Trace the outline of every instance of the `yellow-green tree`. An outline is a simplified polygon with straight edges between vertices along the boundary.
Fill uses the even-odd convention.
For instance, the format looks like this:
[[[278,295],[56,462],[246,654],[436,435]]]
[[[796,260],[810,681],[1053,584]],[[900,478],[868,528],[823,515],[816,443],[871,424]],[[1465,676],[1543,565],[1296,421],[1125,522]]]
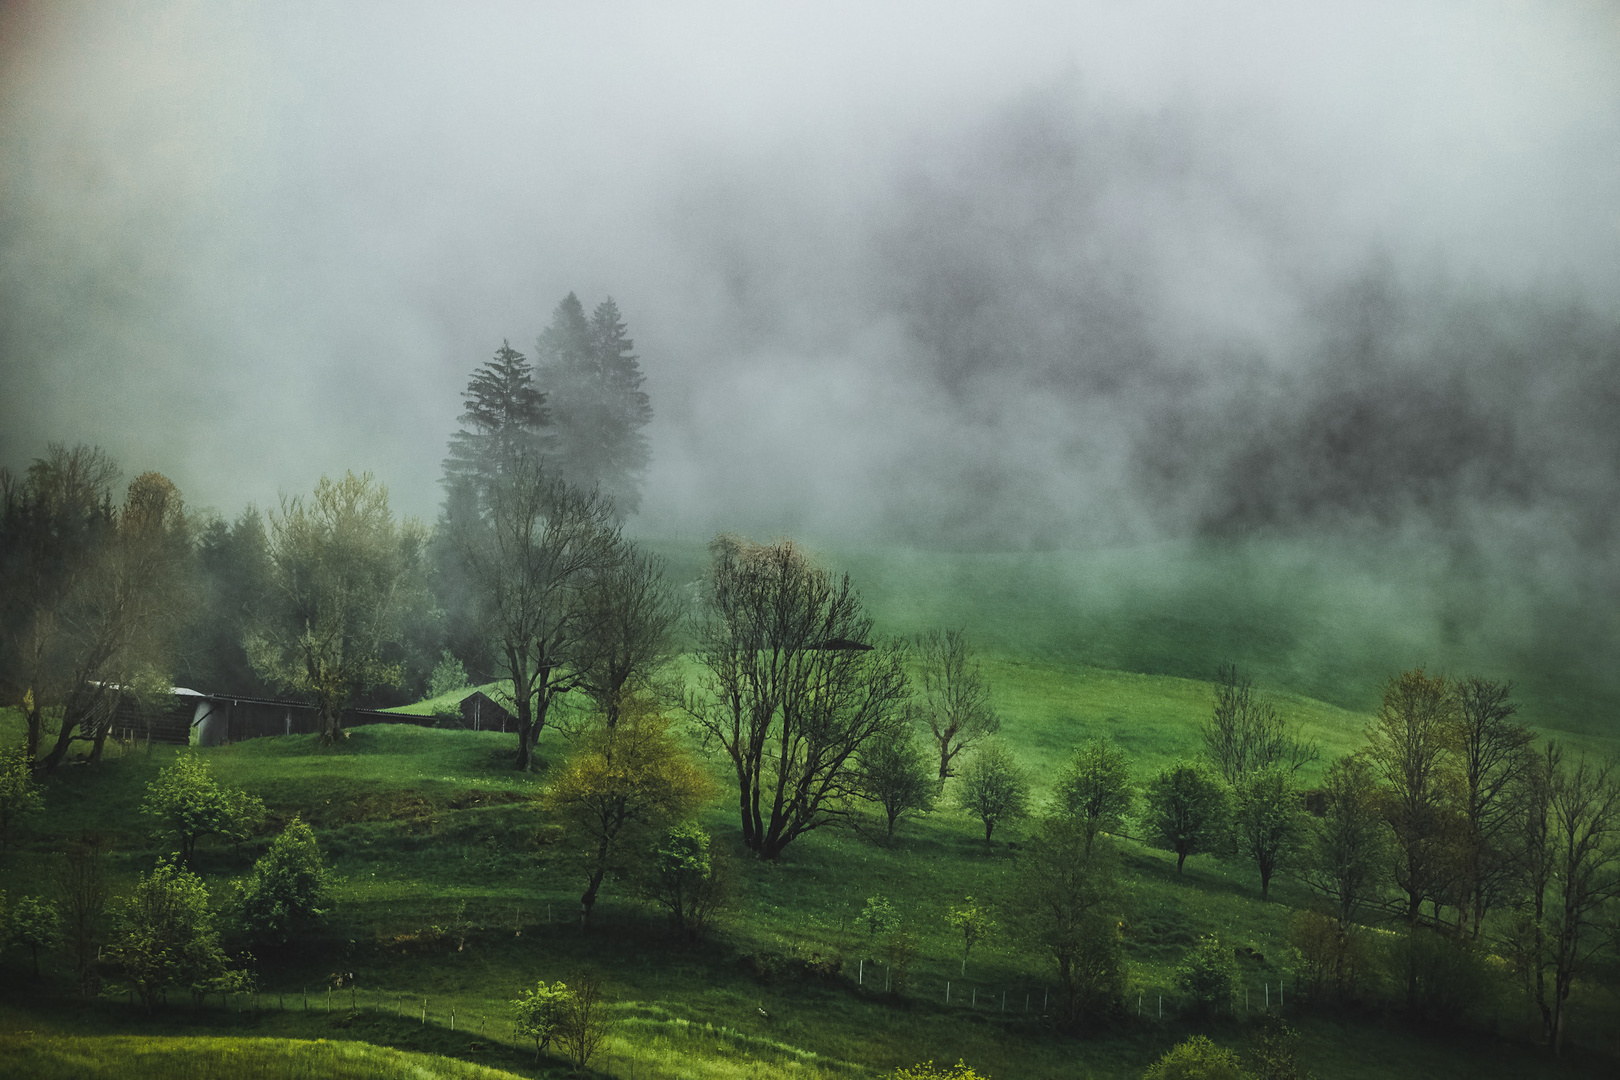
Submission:
[[[271,594],[263,615],[248,635],[247,650],[254,667],[268,679],[314,696],[323,742],[333,742],[341,733],[341,714],[351,696],[373,686],[396,684],[402,677],[402,667],[388,656],[401,637],[405,612],[422,598],[422,557],[425,534],[416,521],[396,522],[389,508],[387,489],[368,474],[347,473],[338,482],[322,476],[310,501],[283,498],[280,513],[270,515]]]
[[[620,704],[613,724],[605,712],[597,712],[576,735],[574,751],[545,793],[544,805],[564,822],[578,852],[586,885],[581,897],[581,918],[586,924],[606,875],[626,871],[628,859],[646,856],[659,832],[690,814],[713,794],[713,784],[670,731],[671,723],[649,695],[631,695]]]

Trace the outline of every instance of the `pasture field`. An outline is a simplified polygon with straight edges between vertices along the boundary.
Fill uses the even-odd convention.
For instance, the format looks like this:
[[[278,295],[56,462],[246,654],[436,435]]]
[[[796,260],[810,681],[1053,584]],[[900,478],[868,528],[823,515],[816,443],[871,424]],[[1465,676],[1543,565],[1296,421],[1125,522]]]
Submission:
[[[548,774],[511,771],[512,735],[374,725],[327,749],[307,735],[256,740],[206,751],[218,778],[261,795],[273,816],[267,836],[239,848],[205,843],[196,862],[220,904],[280,824],[296,813],[312,823],[341,880],[335,911],[318,938],[256,961],[260,993],[141,1015],[114,977],[94,1004],[71,1000],[59,957],[47,957],[42,984],[16,949],[0,957],[0,1076],[481,1076],[567,1074],[564,1064],[512,1039],[506,1003],[521,990],[590,965],[604,976],[617,1021],[596,1075],[626,1077],[880,1077],[896,1065],[963,1059],[996,1078],[1135,1077],[1164,1050],[1194,1030],[1242,1048],[1268,995],[1295,991],[1286,922],[1309,898],[1293,881],[1276,881],[1268,904],[1245,866],[1196,855],[1179,878],[1172,856],[1125,839],[1124,933],[1130,980],[1128,1015],[1081,1039],[1053,1035],[1039,1018],[1049,975],[1041,960],[1004,931],[973,952],[965,977],[944,909],[968,894],[1014,908],[1020,823],[1003,827],[988,849],[977,825],[945,809],[903,827],[891,844],[878,841],[875,826],[810,834],[768,865],[732,852],[740,902],[709,942],[677,944],[653,911],[610,881],[589,930],[577,925],[578,884],[563,842],[537,805]],[[821,553],[863,590],[881,633],[963,624],[981,647],[1011,747],[1043,786],[1074,744],[1105,732],[1131,753],[1138,777],[1197,749],[1196,725],[1210,708],[1209,674],[1225,659],[1240,663],[1332,756],[1357,748],[1384,677],[1416,664],[1516,679],[1527,719],[1581,747],[1611,753],[1616,745],[1607,670],[1589,670],[1537,634],[1519,593],[1474,619],[1448,623],[1463,591],[1443,562],[1404,562],[1383,577],[1359,558],[1317,559],[1296,548],[1166,546],[1141,550],[1008,556],[872,550]],[[1578,987],[1574,1047],[1556,1064],[1529,1041],[1530,1017],[1504,980],[1489,1028],[1424,1030],[1378,1011],[1292,1010],[1303,1062],[1319,1078],[1613,1075],[1615,998],[1595,982]],[[124,891],[161,853],[137,811],[145,786],[178,749],[138,747],[52,777],[43,814],[2,867],[10,895],[44,892],[55,851],[89,833],[111,845],[115,891]],[[1246,951],[1241,970],[1251,1009],[1235,1019],[1203,1023],[1182,1017],[1170,978],[1186,947],[1207,931]],[[884,972],[855,917],[872,894],[888,897],[918,937],[921,953],[903,993],[885,993]],[[658,544],[679,583],[702,572],[702,544]],[[724,793],[702,822],[733,850],[732,800]],[[548,731],[539,752],[548,764],[567,755],[566,741]],[[1550,668],[1529,668],[1537,656],[1563,657]],[[726,762],[707,757],[723,785]]]

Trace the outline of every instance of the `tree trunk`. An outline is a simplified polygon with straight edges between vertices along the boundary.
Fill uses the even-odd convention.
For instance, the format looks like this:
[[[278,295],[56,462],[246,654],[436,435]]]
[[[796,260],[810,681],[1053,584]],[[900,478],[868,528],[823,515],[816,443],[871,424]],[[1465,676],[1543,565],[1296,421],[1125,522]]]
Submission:
[[[990,844],[995,821],[988,819],[985,822],[985,842],[988,847]]]
[[[1178,875],[1182,874],[1185,860],[1187,856],[1187,851],[1178,849],[1177,854],[1177,869]]]

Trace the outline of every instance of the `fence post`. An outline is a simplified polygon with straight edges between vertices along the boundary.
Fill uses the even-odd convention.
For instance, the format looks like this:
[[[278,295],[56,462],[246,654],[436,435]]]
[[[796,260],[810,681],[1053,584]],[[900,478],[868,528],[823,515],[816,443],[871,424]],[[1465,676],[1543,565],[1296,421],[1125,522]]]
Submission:
[[[427,1004],[427,999],[424,998],[422,1009],[421,1025],[425,1027],[425,1019]]]
[[[1162,1019],[1163,1012],[1162,1009],[1162,993],[1158,997],[1158,1018]]]
[[[946,995],[945,999],[947,1006],[950,1002],[950,989],[951,985],[950,981],[947,981],[946,988]]]
[[[858,970],[858,985],[863,985],[864,981],[864,958],[860,960]]]

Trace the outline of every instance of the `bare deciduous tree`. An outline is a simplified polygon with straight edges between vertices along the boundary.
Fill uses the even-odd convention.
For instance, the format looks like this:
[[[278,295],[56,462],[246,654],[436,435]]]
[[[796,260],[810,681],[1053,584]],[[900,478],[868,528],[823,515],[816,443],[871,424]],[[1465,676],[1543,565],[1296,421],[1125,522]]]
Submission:
[[[484,511],[453,522],[455,551],[475,594],[477,614],[494,643],[500,674],[509,679],[518,726],[517,769],[528,770],[535,743],[547,723],[550,706],[558,696],[584,684],[581,662],[588,654],[590,615],[584,599],[594,576],[609,572],[621,558],[621,542],[609,504],[593,492],[582,492],[549,475],[539,459],[523,451],[508,456],[489,485]]]
[[[1455,685],[1456,705],[1452,743],[1459,780],[1462,833],[1458,858],[1459,924],[1472,911],[1472,935],[1478,939],[1486,911],[1500,899],[1514,872],[1506,843],[1516,809],[1511,796],[1529,759],[1527,751],[1535,736],[1527,727],[1511,722],[1518,707],[1509,700],[1512,685],[1470,676]]]
[[[861,752],[876,739],[895,737],[908,695],[904,643],[893,641],[872,644],[872,624],[846,574],[840,580],[811,563],[790,540],[763,545],[724,535],[710,544],[713,559],[704,614],[698,629],[697,657],[707,671],[702,693],[688,697],[687,709],[700,730],[724,749],[735,767],[743,841],[763,858],[775,858],[792,839],[848,815],[851,800],[860,797],[858,762]]]
[[[938,777],[942,781],[954,775],[953,763],[956,757],[982,739],[999,731],[1001,722],[991,703],[989,688],[977,659],[969,648],[964,629],[941,630],[936,629],[917,636],[914,645],[922,688],[922,709],[938,751]]]
[[[1301,738],[1295,725],[1283,718],[1271,702],[1257,693],[1250,678],[1239,673],[1233,664],[1218,667],[1216,698],[1212,713],[1201,729],[1207,755],[1227,784],[1236,787],[1249,775],[1271,766],[1281,766],[1291,774],[1318,758],[1318,748],[1314,742]]]
[[[581,688],[592,700],[610,728],[617,722],[619,706],[632,695],[646,693],[675,652],[674,631],[682,616],[681,606],[665,580],[665,562],[626,543],[611,563],[591,574],[584,595],[585,613],[578,665]]]

